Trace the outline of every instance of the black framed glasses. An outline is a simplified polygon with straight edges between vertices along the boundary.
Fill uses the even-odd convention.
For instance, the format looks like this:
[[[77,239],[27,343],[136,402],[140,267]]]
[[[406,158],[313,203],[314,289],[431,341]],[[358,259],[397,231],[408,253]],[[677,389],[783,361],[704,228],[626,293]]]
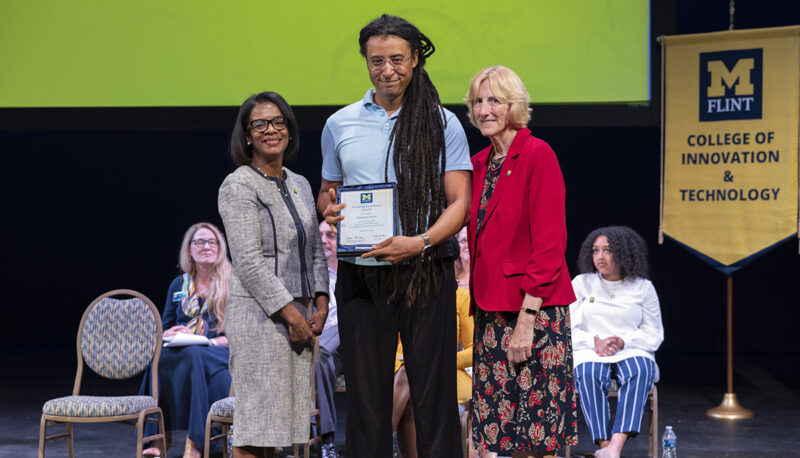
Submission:
[[[285,117],[281,116],[278,116],[270,120],[264,119],[255,119],[249,122],[250,128],[256,132],[263,133],[267,131],[271,125],[278,131],[285,129],[287,126],[287,121]]]

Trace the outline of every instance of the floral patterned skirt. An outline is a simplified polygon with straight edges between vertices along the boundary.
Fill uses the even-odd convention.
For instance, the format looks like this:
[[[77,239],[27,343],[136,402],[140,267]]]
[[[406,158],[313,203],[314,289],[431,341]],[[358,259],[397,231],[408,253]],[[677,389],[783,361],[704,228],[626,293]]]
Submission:
[[[577,425],[576,396],[572,363],[571,330],[568,306],[551,306],[540,309],[535,325],[532,357],[524,363],[513,365],[509,363],[506,352],[519,312],[489,312],[476,308],[475,316],[472,407],[473,411],[472,432],[473,441],[477,450],[505,453],[520,451],[554,451],[566,445],[577,445]]]

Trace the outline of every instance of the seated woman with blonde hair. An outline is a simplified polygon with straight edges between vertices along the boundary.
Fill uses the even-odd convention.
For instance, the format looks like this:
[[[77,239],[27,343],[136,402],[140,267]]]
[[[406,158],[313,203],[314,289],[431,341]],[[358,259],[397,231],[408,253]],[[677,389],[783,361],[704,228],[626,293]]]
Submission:
[[[224,320],[231,268],[224,237],[219,229],[211,223],[201,222],[191,226],[184,235],[179,256],[179,263],[183,273],[174,279],[170,285],[162,318],[165,338],[181,333],[202,335],[208,338],[209,346],[197,345],[166,347],[162,350],[159,366],[159,403],[165,413],[166,430],[187,430],[184,458],[196,458],[201,456],[204,440],[206,415],[211,404],[229,395],[231,379],[228,363],[229,355],[227,338],[224,333]],[[146,373],[141,390],[142,395],[150,392],[150,377]],[[148,448],[143,455],[160,456],[158,448]],[[147,426],[154,428],[154,423]]]

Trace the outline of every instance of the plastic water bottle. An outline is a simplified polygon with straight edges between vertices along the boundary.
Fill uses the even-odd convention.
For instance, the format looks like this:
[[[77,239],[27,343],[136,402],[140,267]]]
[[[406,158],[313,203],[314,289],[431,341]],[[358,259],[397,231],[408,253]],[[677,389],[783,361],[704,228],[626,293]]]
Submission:
[[[662,437],[663,447],[663,451],[662,458],[677,458],[677,439],[675,434],[671,426],[666,426],[665,432]]]

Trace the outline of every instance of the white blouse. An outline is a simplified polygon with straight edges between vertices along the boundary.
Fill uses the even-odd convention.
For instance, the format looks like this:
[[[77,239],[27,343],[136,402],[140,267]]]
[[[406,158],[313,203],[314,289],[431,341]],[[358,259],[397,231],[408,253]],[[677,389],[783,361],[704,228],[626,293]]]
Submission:
[[[655,289],[649,280],[637,277],[631,277],[618,281],[606,281],[598,272],[579,275],[573,279],[572,284],[577,300],[570,305],[574,368],[582,363],[591,361],[612,363],[636,356],[643,356],[655,361],[654,353],[663,341],[664,335],[659,302]],[[619,336],[624,342],[624,348],[612,356],[599,356],[595,351],[594,336],[602,339],[612,336]]]

